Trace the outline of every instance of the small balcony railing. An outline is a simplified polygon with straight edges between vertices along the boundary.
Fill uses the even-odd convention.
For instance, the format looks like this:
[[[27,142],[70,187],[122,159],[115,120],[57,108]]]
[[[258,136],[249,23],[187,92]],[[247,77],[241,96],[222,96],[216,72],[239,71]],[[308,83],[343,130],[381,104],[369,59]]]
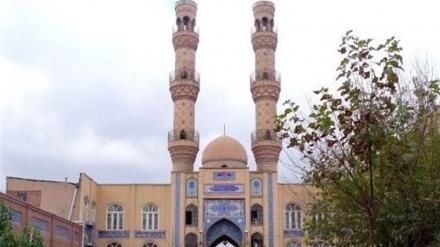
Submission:
[[[260,129],[262,130],[257,130],[251,133],[251,142],[253,143],[261,141],[270,141],[281,142],[281,137],[280,133],[275,132],[273,129]]]
[[[172,130],[168,132],[168,140],[169,142],[173,141],[182,140],[186,140],[190,141],[199,142],[199,133],[195,130],[187,130],[179,129],[177,130]]]
[[[199,29],[198,27],[194,27],[185,25],[181,25],[179,26],[173,26],[172,29],[172,33],[173,35],[177,33],[178,32],[187,32],[196,33],[194,34],[199,35]]]
[[[193,70],[192,70],[180,69],[182,70],[177,70],[170,73],[169,78],[170,83],[176,80],[192,80],[196,82],[198,85],[200,82],[200,76],[198,72]]]
[[[250,76],[250,82],[251,84],[255,82],[255,81],[264,80],[268,80],[275,81],[279,83],[281,82],[281,74],[274,70],[260,70],[253,72]]]

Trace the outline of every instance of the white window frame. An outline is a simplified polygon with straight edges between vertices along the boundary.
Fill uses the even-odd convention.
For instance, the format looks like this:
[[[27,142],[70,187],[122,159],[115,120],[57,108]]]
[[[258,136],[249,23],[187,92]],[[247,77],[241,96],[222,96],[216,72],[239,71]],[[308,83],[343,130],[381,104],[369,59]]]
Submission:
[[[155,231],[159,230],[159,208],[154,204],[151,203],[146,205],[142,208],[142,229],[145,231]]]
[[[301,208],[298,204],[292,203],[290,203],[286,206],[285,211],[285,229],[302,229],[302,219]]]
[[[112,204],[107,207],[107,213],[106,226],[107,230],[123,230],[123,218],[124,214],[123,207],[116,203]]]

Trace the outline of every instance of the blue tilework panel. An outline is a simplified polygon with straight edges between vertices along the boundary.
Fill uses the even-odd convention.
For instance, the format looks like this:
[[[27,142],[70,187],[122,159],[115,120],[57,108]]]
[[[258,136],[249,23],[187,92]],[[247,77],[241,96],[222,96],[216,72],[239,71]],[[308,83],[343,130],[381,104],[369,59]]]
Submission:
[[[245,230],[245,205],[244,200],[231,200],[225,199],[227,200],[204,200],[204,219],[205,229],[207,229],[212,225],[218,221],[225,218],[237,225],[240,229]]]
[[[271,173],[269,174],[268,175],[268,194],[269,218],[269,247],[275,247],[274,244],[274,220],[273,215],[274,217],[273,192],[273,178]]]
[[[140,238],[157,239],[165,239],[166,237],[166,232],[164,231],[135,231],[135,238]]]
[[[56,232],[58,237],[69,239],[70,237],[70,230],[61,226],[58,226],[57,224],[56,228]]]
[[[13,224],[17,224],[21,225],[22,223],[22,213],[18,211],[12,210],[10,210],[10,217],[11,221]]]
[[[189,179],[186,184],[186,196],[189,197],[197,197],[198,188],[197,181],[194,179]]]
[[[262,195],[262,183],[261,179],[257,178],[251,180],[251,195],[255,197],[261,197]]]
[[[49,225],[47,221],[42,220],[38,218],[32,218],[31,222],[32,228],[33,226],[36,230],[37,229],[42,232],[47,232],[49,228]]]
[[[283,236],[286,237],[304,237],[305,235],[304,230],[300,229],[290,229],[288,230],[284,230],[283,232]]]
[[[231,181],[235,180],[235,172],[213,172],[213,180],[222,181]]]
[[[174,246],[179,247],[180,247],[180,221],[181,197],[181,191],[180,193],[181,187],[181,175],[179,172],[177,175],[176,173],[175,192],[175,199],[174,218],[175,222],[174,233]]]
[[[209,185],[205,185],[204,191],[207,193],[243,193],[244,191],[244,185],[240,184],[213,184]]]
[[[111,231],[101,230],[103,231],[98,231],[98,238],[129,238],[130,236],[129,230],[117,231]]]

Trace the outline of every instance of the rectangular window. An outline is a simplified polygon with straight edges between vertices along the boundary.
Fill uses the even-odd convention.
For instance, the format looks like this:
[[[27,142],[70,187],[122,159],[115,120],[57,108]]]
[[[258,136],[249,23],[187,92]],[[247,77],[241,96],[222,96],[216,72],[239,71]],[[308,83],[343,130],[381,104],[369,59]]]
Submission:
[[[191,225],[193,224],[192,219],[192,212],[190,211],[186,211],[185,218],[185,224],[187,225]]]
[[[27,202],[27,192],[25,191],[19,191],[21,192],[17,192],[17,199],[24,202]]]

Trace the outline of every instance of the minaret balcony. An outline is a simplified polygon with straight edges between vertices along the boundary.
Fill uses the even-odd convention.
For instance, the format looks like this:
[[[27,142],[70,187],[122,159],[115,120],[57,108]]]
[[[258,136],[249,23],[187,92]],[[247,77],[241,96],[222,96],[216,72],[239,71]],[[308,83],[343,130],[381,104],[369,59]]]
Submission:
[[[198,131],[194,130],[175,129],[168,132],[168,145],[169,147],[182,146],[189,146],[196,147],[198,150],[199,144],[199,135]]]
[[[182,70],[178,70],[171,72],[169,76],[170,86],[173,86],[173,84],[195,84],[198,86],[200,82],[200,75],[197,71],[184,69],[180,69]]]
[[[251,137],[251,141],[252,145],[256,144],[260,142],[276,142],[277,144],[281,144],[281,137],[280,133],[276,132],[272,129],[262,129],[252,132]]]
[[[260,70],[253,72],[250,76],[250,80],[251,86],[256,82],[261,81],[265,84],[269,83],[271,81],[277,83],[280,87],[281,79],[281,74],[274,70]]]

